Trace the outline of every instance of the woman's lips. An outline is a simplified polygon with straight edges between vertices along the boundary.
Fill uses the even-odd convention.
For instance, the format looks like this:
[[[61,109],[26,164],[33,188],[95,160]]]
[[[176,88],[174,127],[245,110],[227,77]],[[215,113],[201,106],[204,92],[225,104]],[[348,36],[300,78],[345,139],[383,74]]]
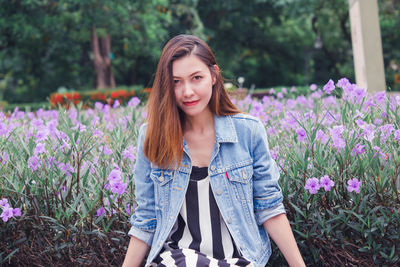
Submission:
[[[196,105],[199,101],[200,100],[195,100],[197,101],[184,102],[182,103],[186,106],[192,106]]]

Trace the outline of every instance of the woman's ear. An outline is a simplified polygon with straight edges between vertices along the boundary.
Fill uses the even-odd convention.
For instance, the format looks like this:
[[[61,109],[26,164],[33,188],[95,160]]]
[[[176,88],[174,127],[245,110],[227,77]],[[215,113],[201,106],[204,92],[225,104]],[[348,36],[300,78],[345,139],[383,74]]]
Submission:
[[[215,71],[213,75],[212,76],[212,80],[214,86],[215,84],[217,79],[217,75],[221,74],[220,73],[220,70],[218,66],[219,65],[214,64],[216,65],[213,65],[214,71]]]

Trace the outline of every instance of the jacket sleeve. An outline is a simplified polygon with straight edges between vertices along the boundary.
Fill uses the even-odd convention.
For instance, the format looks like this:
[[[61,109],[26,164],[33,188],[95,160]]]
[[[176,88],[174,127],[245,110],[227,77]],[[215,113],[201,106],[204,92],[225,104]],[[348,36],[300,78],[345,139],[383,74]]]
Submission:
[[[137,155],[134,172],[135,195],[137,206],[131,217],[131,228],[128,235],[134,236],[151,246],[156,226],[155,203],[154,190],[154,186],[153,182],[150,178],[151,167],[150,163],[144,154],[143,148],[145,136],[145,130],[146,126],[142,125],[139,131]]]
[[[261,121],[258,121],[254,126],[252,133],[252,143],[253,168],[254,172],[253,177],[253,193],[254,209],[256,220],[259,225],[263,224],[267,220],[281,213],[285,213],[285,209],[282,202],[283,198],[282,192],[278,182],[280,176],[276,162],[271,157],[269,149],[267,136],[265,128]]]

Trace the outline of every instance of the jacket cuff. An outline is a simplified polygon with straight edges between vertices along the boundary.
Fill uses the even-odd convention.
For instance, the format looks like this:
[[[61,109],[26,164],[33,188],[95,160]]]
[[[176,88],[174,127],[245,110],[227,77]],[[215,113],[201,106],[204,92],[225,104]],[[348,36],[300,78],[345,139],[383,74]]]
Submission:
[[[284,206],[282,202],[280,202],[280,203],[271,208],[263,210],[256,211],[255,214],[258,225],[261,225],[266,221],[271,218],[280,214],[286,213],[285,207]]]
[[[150,247],[151,247],[153,241],[154,233],[155,232],[152,232],[141,230],[133,226],[131,226],[131,228],[128,233],[129,236],[133,236],[144,242]]]

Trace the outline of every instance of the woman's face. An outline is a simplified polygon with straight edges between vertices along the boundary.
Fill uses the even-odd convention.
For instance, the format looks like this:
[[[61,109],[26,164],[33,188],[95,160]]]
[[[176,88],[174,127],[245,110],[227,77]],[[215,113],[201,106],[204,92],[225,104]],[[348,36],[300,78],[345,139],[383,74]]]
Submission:
[[[172,62],[172,72],[174,84],[175,96],[177,104],[182,111],[189,117],[194,117],[210,111],[208,105],[212,95],[212,87],[216,80],[215,75],[212,75],[208,66],[195,55],[188,55],[190,56],[185,56]]]

